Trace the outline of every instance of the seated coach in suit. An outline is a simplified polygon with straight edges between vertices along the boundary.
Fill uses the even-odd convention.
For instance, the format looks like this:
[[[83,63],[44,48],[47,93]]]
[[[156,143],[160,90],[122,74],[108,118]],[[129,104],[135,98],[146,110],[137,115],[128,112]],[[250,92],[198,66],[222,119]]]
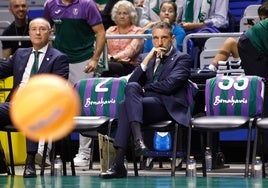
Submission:
[[[0,79],[6,78],[13,75],[13,89],[22,87],[26,84],[29,79],[33,74],[48,73],[55,74],[63,77],[68,79],[69,69],[69,63],[66,55],[55,49],[50,46],[49,43],[51,31],[51,26],[45,19],[41,18],[36,18],[30,22],[29,29],[29,34],[33,47],[27,48],[21,48],[17,49],[15,53],[8,61],[0,63]],[[38,147],[38,143],[32,141],[28,139],[26,140],[27,148],[27,155],[23,177],[36,177],[35,160],[35,155],[37,152]],[[9,102],[5,102],[0,104],[0,126],[11,124],[11,120],[9,114]],[[34,55],[37,50],[39,55],[37,63],[34,64]],[[35,73],[32,68],[36,66],[33,65],[37,65]]]
[[[135,149],[136,156],[144,155],[148,150],[144,143],[141,131],[141,126],[160,121],[173,119],[180,124],[187,126],[189,125],[191,115],[190,112],[190,106],[187,101],[187,91],[188,79],[190,75],[191,60],[190,56],[179,51],[172,45],[175,38],[172,32],[172,28],[169,23],[159,22],[153,27],[152,31],[153,47],[149,53],[140,55],[138,61],[139,65],[134,70],[125,89],[125,97],[119,108],[119,115],[118,126],[115,138],[114,146],[116,149],[116,156],[110,169],[100,174],[100,177],[105,178],[122,178],[127,176],[127,172],[124,166],[123,161],[131,133],[133,134]]]

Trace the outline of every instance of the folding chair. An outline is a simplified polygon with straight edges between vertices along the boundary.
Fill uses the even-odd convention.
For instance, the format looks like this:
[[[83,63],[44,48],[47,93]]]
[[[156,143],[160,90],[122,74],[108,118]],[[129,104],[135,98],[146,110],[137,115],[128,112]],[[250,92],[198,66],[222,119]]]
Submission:
[[[251,176],[252,178],[253,176],[253,166],[255,162],[256,158],[257,150],[258,145],[259,145],[261,150],[260,153],[261,158],[263,163],[263,177],[266,177],[265,168],[265,162],[264,149],[265,143],[263,141],[263,133],[268,131],[268,118],[261,118],[256,121],[255,132],[254,142],[253,146],[252,159]]]
[[[177,149],[178,139],[180,139],[178,132],[179,132],[179,124],[173,120],[166,120],[168,121],[164,121],[155,123],[142,127],[142,131],[151,131],[156,132],[154,131],[163,132],[170,132],[173,134],[172,151],[171,174],[171,176],[175,176],[176,164],[176,158],[178,154]],[[188,98],[187,99],[189,103],[189,110],[192,110],[193,104],[194,106],[194,101],[193,99],[198,90],[198,88],[196,84],[189,80],[188,84],[187,93]],[[138,176],[138,172],[137,163],[135,155],[134,147],[134,143],[132,143],[132,155],[134,166],[134,172],[135,176]],[[179,156],[183,157],[186,154],[182,153],[179,153]]]
[[[127,80],[123,77],[120,78],[92,78],[84,80],[80,80],[79,82],[75,84],[75,88],[78,92],[81,99],[82,109],[81,114],[85,119],[84,115],[87,118],[92,116],[96,117],[102,116],[109,117],[111,121],[109,127],[102,127],[102,132],[106,133],[111,131],[112,127],[110,127],[112,125],[114,125],[113,122],[118,116],[118,106],[121,101],[124,97],[124,91]],[[97,131],[84,131],[80,134],[90,137],[97,138]]]
[[[81,103],[81,116],[74,117],[76,124],[76,126],[73,132],[78,132],[85,136],[91,137],[93,138],[92,142],[94,142],[94,137],[96,140],[99,131],[109,134],[114,125],[114,121],[118,115],[118,105],[124,97],[124,91],[127,80],[124,78],[89,78],[87,79],[83,79],[77,82],[74,86],[80,97]],[[63,170],[63,174],[66,175],[65,158],[66,157],[62,157],[63,163],[64,163]],[[73,160],[71,160],[72,175],[75,175],[75,170]],[[43,157],[42,165],[46,161]],[[91,148],[92,151],[95,148]],[[53,159],[52,162],[53,165]]]
[[[8,143],[9,155],[10,160],[11,174],[12,175],[14,176],[15,174],[15,166],[14,159],[13,150],[12,137],[11,133],[14,132],[18,132],[16,128],[12,125],[8,125],[0,129],[2,131],[6,132],[7,134]]]
[[[251,132],[253,121],[256,118],[261,116],[263,103],[264,79],[257,76],[247,76],[243,75],[237,76],[231,76],[219,75],[219,76],[206,80],[205,96],[206,116],[194,118],[191,121],[191,125],[188,129],[187,156],[187,166],[191,152],[191,137],[192,131],[197,131],[201,133],[201,151],[204,156],[204,136],[203,134],[212,132],[229,131],[244,128],[248,129],[247,140],[247,149],[245,157],[245,177],[249,176],[248,175],[249,160],[250,150]],[[204,157],[203,156],[202,164],[203,176],[207,176]]]

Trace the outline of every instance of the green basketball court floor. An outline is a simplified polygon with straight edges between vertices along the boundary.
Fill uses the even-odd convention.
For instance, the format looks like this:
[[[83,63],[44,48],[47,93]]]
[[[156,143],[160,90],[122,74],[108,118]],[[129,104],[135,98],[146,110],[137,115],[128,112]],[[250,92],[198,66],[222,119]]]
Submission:
[[[44,176],[39,176],[40,168],[36,165],[38,176],[35,178],[22,178],[23,166],[16,166],[15,170],[16,174],[15,176],[0,175],[0,188],[51,188],[49,187],[58,188],[87,188],[119,188],[123,187],[134,188],[160,188],[177,187],[184,188],[182,187],[197,188],[207,187],[214,188],[225,188],[229,187],[240,188],[255,188],[268,187],[268,178],[261,179],[247,178],[243,178],[243,171],[244,165],[237,165],[231,164],[230,168],[214,170],[208,174],[208,177],[201,177],[201,169],[199,169],[196,178],[189,178],[185,177],[185,165],[182,170],[177,170],[175,177],[170,177],[170,164],[166,163],[160,169],[157,162],[154,166],[151,170],[139,170],[139,176],[135,178],[133,170],[133,164],[129,162],[128,176],[127,178],[119,179],[103,179],[99,178],[100,166],[98,163],[93,163],[93,169],[88,170],[88,167],[76,167],[76,176],[71,176],[70,164],[67,164],[67,176],[57,177],[50,176],[50,168],[46,168]]]

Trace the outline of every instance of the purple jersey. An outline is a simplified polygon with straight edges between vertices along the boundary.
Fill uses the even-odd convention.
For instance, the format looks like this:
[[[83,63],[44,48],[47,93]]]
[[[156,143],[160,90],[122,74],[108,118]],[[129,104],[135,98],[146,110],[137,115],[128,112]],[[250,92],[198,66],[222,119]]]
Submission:
[[[99,11],[94,1],[92,0],[74,0],[72,4],[67,5],[63,4],[61,0],[48,0],[45,5],[44,12],[44,17],[52,24],[50,25],[55,25],[56,29],[54,44],[54,47],[67,55],[71,63],[78,63],[89,59],[92,57],[94,50],[95,37],[95,33],[92,29],[94,26],[102,23],[102,19]]]

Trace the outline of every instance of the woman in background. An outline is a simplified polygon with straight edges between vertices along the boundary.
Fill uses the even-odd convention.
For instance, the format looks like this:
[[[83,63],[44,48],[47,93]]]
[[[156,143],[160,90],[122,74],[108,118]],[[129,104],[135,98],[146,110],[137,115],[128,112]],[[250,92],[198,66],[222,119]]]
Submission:
[[[177,7],[176,3],[169,1],[164,1],[161,5],[160,7],[160,11],[159,16],[161,21],[166,22],[172,25],[173,34],[174,34],[176,40],[173,42],[176,42],[176,45],[177,49],[181,51],[184,38],[185,38],[186,34],[183,28],[176,24],[177,12]],[[150,51],[152,49],[153,45],[152,40],[151,38],[147,38],[144,44],[144,48],[143,52],[146,53]],[[150,23],[146,25],[143,29],[143,32],[146,34],[151,34],[152,32],[151,28],[158,22],[150,22]]]
[[[101,76],[104,77],[118,77],[127,75],[131,73],[137,64],[137,59],[138,55],[142,52],[143,44],[144,43],[143,39],[128,38],[126,39],[107,39],[108,50],[108,54],[109,64],[108,62],[109,69],[108,71],[104,71]],[[114,6],[112,10],[112,19],[117,25],[109,27],[106,33],[107,35],[120,34],[135,34],[143,28],[136,26],[137,21],[138,17],[137,18],[137,13],[133,4],[128,1],[124,0],[122,1],[118,1]]]

